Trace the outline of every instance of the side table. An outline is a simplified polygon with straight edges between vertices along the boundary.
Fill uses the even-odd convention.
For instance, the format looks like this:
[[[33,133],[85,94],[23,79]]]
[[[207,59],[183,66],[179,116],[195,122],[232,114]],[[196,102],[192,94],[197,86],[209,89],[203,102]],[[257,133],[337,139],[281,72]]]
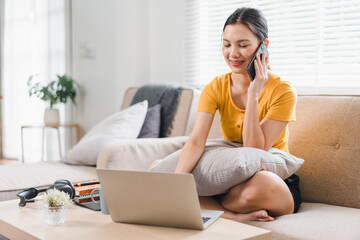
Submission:
[[[79,141],[80,139],[80,128],[79,124],[75,123],[66,123],[64,124],[54,124],[34,125],[27,125],[21,126],[21,137],[22,157],[22,163],[24,163],[24,149],[23,134],[23,130],[26,128],[42,128],[42,155],[41,159],[43,162],[44,158],[43,154],[44,150],[44,144],[45,138],[44,136],[46,127],[47,128],[52,128],[57,130],[58,140],[59,151],[60,155],[60,159],[62,159],[61,145],[60,132],[59,128],[75,128],[76,130],[76,140]]]

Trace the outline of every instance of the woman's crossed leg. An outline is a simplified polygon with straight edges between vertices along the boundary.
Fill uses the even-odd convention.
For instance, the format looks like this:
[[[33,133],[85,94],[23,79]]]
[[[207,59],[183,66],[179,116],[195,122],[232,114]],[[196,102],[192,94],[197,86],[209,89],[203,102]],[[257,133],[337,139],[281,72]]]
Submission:
[[[201,208],[206,209],[221,210],[225,211],[223,217],[226,218],[236,220],[247,220],[270,221],[274,220],[274,217],[293,213],[294,209],[294,203],[291,192],[283,180],[275,174],[267,171],[260,171],[247,181],[231,188],[227,194],[217,199],[213,197],[199,197]]]

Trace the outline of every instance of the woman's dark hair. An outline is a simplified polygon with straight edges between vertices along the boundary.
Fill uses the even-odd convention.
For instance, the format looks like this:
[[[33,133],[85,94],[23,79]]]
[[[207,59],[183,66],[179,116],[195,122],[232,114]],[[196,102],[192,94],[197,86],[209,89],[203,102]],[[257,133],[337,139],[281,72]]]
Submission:
[[[263,41],[264,39],[268,38],[268,29],[267,22],[263,14],[260,10],[252,8],[248,8],[244,7],[242,8],[238,8],[234,13],[229,16],[224,25],[223,32],[224,32],[226,26],[232,24],[241,23],[245,25],[256,35],[259,40],[259,41]]]

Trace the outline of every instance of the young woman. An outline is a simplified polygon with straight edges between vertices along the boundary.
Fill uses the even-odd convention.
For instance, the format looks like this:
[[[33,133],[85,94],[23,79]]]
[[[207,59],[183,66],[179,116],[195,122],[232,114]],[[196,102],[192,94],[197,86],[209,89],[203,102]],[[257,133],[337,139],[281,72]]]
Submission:
[[[203,154],[206,142],[216,110],[220,111],[222,132],[225,140],[243,143],[244,147],[260,148],[266,151],[273,147],[288,152],[288,121],[295,121],[296,92],[292,87],[269,69],[269,59],[264,57],[256,56],[255,67],[256,76],[252,82],[247,72],[247,67],[261,42],[269,46],[267,23],[263,15],[259,10],[250,8],[242,8],[236,10],[226,21],[223,30],[223,43],[222,50],[225,61],[231,67],[231,72],[215,78],[204,88],[199,101],[198,113],[193,130],[183,149],[176,169],[176,173],[190,173],[193,169]],[[225,194],[212,197],[200,197],[200,204],[203,209],[224,210],[224,218],[244,220],[272,221],[277,216],[293,213],[297,211],[301,203],[301,197],[298,185],[298,177],[294,175],[284,181],[274,173],[264,171],[260,171],[247,181],[233,187]]]

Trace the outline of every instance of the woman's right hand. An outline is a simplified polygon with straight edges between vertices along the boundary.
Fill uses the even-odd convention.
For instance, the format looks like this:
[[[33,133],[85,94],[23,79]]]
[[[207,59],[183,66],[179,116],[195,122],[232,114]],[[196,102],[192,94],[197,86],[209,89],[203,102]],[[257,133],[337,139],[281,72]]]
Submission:
[[[256,73],[254,81],[251,82],[249,87],[248,90],[248,97],[254,97],[257,99],[261,96],[262,92],[267,84],[269,80],[268,68],[269,62],[269,57],[266,58],[266,54],[264,53],[263,52],[261,60],[260,58],[260,54],[257,54],[256,59],[254,62],[255,68],[255,73]]]

